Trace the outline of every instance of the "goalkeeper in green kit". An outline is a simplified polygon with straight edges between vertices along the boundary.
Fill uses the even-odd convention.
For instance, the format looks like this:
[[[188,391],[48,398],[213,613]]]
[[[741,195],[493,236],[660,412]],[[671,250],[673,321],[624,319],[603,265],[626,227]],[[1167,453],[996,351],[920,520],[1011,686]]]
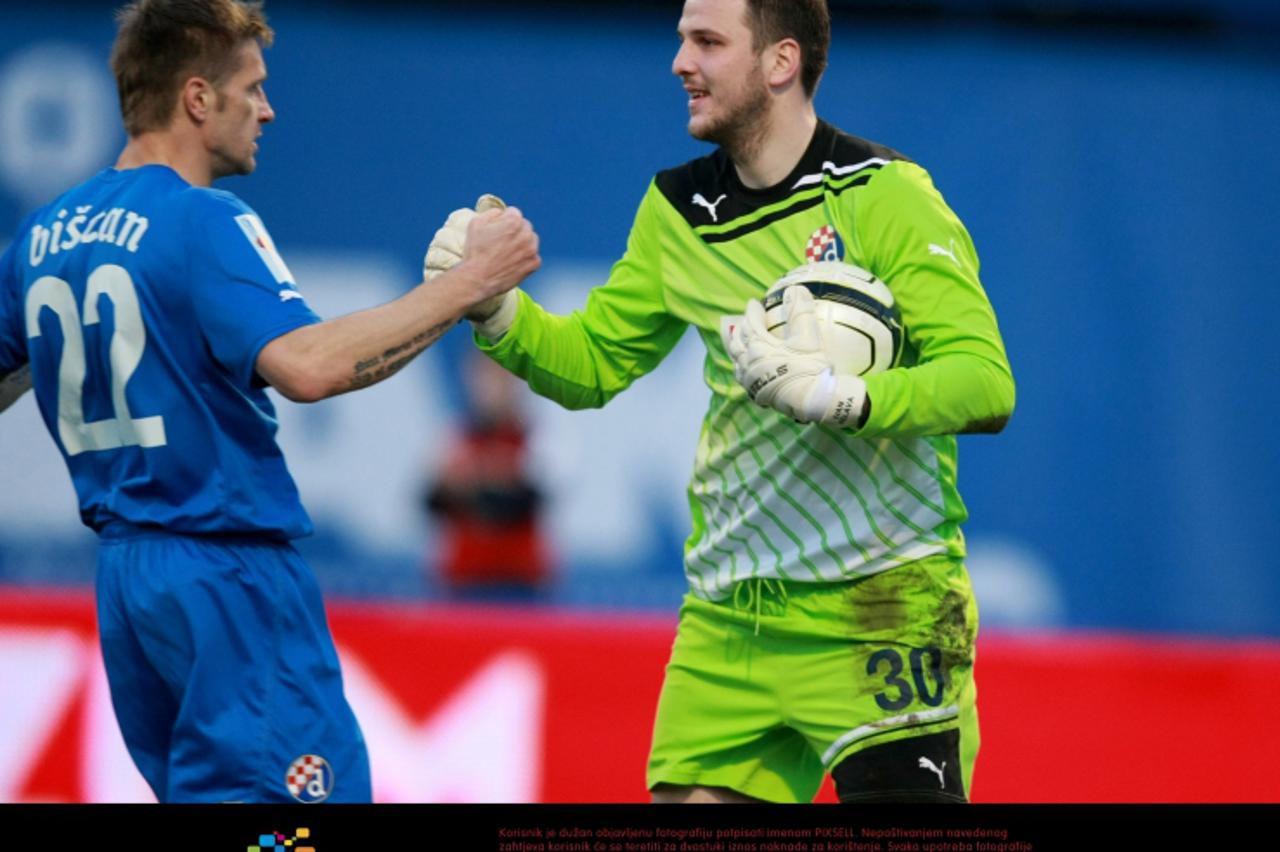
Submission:
[[[828,771],[843,802],[966,802],[979,742],[973,673],[977,613],[963,559],[965,509],[957,490],[957,432],[999,432],[1013,411],[1014,383],[992,309],[978,280],[978,259],[968,233],[921,168],[892,150],[843,133],[815,116],[813,96],[826,61],[831,28],[825,0],[686,0],[678,27],[681,43],[672,68],[689,94],[689,133],[718,146],[716,152],[655,176],[639,207],[624,255],[578,313],[552,316],[519,289],[494,299],[471,313],[478,345],[537,392],[571,409],[599,407],[658,365],[692,323],[706,346],[704,378],[712,393],[687,494],[693,523],[683,560],[690,585],[657,710],[647,781],[655,802],[810,802]],[[772,335],[747,306],[794,266],[835,259],[870,270],[892,290],[906,333],[898,366],[866,377],[833,376],[822,353],[787,336],[811,320],[812,299],[798,286],[786,291],[787,328]],[[433,271],[446,269],[459,257],[468,211],[457,211],[438,234],[426,261]]]

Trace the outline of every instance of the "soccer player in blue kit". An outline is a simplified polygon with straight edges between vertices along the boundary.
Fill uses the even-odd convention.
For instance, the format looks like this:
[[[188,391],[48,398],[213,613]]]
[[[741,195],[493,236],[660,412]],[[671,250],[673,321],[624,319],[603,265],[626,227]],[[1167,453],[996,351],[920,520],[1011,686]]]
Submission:
[[[540,265],[534,231],[515,208],[477,215],[469,228],[464,262],[388,304],[324,322],[310,310],[258,216],[233,194],[209,188],[217,178],[254,171],[258,136],[275,115],[265,95],[263,49],[274,37],[259,4],[229,0],[137,0],[121,10],[111,60],[129,140],[117,163],[25,218],[0,263],[0,410],[31,384],[43,417],[71,472],[83,521],[100,535],[97,586],[99,632],[114,706],[127,748],[160,802],[370,801],[368,750],[343,692],[340,670],[315,579],[289,541],[313,530],[274,438],[277,424],[265,386],[304,403],[371,385],[395,373],[478,304],[512,288]]]

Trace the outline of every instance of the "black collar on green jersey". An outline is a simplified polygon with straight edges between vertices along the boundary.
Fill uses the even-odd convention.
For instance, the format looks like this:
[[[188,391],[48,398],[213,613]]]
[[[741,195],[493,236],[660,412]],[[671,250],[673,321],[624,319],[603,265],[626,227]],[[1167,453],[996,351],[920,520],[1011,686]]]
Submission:
[[[811,140],[800,160],[788,176],[773,186],[753,190],[743,185],[732,162],[722,149],[673,169],[659,173],[655,179],[658,188],[689,225],[707,242],[725,242],[757,230],[779,219],[820,203],[825,193],[837,194],[852,186],[864,184],[875,171],[891,160],[907,159],[901,154],[884,146],[842,132],[825,121],[819,120]]]

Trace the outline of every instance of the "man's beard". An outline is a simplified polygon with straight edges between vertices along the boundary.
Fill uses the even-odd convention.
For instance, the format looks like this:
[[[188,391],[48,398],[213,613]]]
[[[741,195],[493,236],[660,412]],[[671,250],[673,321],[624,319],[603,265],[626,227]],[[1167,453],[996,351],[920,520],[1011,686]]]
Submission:
[[[705,128],[690,132],[695,138],[722,146],[734,162],[750,161],[760,149],[767,129],[769,93],[764,81],[761,68],[757,65],[738,93],[741,99],[727,114]]]
[[[215,179],[231,176],[245,176],[251,174],[255,169],[256,164],[251,151],[237,153],[221,147],[215,153],[212,171]],[[222,91],[215,89],[215,111],[220,114],[225,112],[228,107],[227,99]]]
[[[252,157],[235,157],[220,153],[213,161],[211,168],[211,172],[214,179],[235,176],[246,176],[253,173],[256,164]]]

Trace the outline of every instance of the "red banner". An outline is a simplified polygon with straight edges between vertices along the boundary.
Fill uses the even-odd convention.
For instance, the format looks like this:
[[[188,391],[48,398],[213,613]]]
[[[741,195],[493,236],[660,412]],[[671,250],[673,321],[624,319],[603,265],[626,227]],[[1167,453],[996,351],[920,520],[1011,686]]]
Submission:
[[[343,660],[347,691],[369,742],[378,802],[633,802],[646,800],[644,769],[656,700],[674,631],[675,617],[476,607],[332,603],[329,617]],[[983,740],[972,797],[981,802],[1280,802],[1280,740],[1272,731],[1280,676],[1280,645],[1079,636],[1027,637],[990,634],[980,639],[978,677]],[[0,801],[144,802],[151,797],[129,761],[115,727],[98,654],[90,594],[0,590]],[[829,784],[819,800],[832,800]]]

